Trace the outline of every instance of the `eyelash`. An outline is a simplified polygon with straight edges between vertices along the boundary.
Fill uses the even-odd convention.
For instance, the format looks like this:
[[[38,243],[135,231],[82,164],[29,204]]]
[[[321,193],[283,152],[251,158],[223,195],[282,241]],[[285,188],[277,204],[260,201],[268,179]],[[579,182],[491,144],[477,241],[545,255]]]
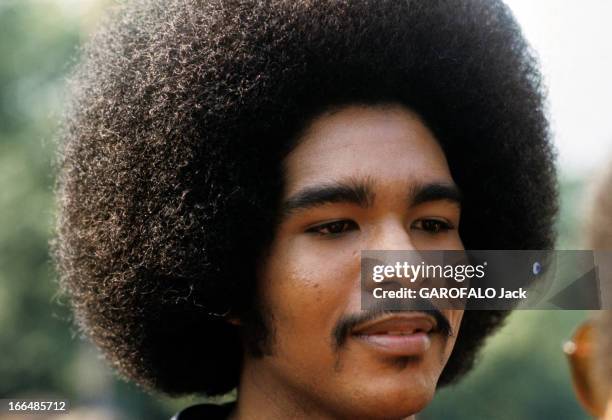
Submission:
[[[435,228],[431,229],[426,229],[425,227],[417,228],[418,230],[422,230],[430,234],[434,235],[440,233],[444,233],[448,231],[453,229],[453,226],[449,223],[443,220],[435,219],[419,219],[410,227],[414,227],[417,223],[421,222],[421,225],[426,224],[434,224]]]
[[[354,221],[350,220],[338,220],[330,222],[311,227],[306,230],[307,233],[312,233],[317,234],[321,236],[336,236],[341,234],[358,227]],[[340,227],[340,231],[334,232],[322,232],[326,229],[328,230]]]
[[[358,225],[353,220],[338,220],[311,227],[306,230],[307,233],[317,234],[321,236],[337,236],[352,230],[359,229]],[[417,228],[418,230],[422,230],[433,235],[446,232],[454,228],[449,222],[437,219],[420,219],[411,225],[411,228]],[[416,225],[420,223],[422,227],[416,227]],[[424,227],[429,225],[429,228]],[[329,232],[324,232],[326,230]]]

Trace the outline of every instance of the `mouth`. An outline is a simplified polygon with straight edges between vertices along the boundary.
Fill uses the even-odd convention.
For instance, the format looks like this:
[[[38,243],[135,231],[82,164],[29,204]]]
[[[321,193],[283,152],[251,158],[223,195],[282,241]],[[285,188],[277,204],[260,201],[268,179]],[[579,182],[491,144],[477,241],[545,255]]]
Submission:
[[[380,318],[361,324],[354,328],[351,336],[366,345],[382,353],[393,356],[418,356],[423,354],[428,350],[431,345],[431,334],[435,333],[437,324],[434,318],[424,313],[418,313],[401,314],[393,315]]]

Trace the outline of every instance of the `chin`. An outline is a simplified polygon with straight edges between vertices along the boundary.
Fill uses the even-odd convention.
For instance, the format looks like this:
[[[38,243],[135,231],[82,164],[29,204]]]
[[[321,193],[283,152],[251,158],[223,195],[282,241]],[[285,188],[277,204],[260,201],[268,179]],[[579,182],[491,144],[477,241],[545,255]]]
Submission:
[[[400,420],[411,416],[417,414],[425,408],[431,399],[425,400],[416,400],[404,398],[402,401],[380,401],[367,407],[365,407],[357,412],[353,412],[349,418],[358,418],[364,420]]]
[[[374,382],[362,393],[363,398],[358,398],[354,401],[361,401],[364,403],[361,408],[358,418],[369,419],[401,419],[415,414],[423,410],[431,401],[435,394],[435,384],[424,384],[419,380],[408,380],[404,379],[400,384],[395,381],[386,381],[374,389]]]

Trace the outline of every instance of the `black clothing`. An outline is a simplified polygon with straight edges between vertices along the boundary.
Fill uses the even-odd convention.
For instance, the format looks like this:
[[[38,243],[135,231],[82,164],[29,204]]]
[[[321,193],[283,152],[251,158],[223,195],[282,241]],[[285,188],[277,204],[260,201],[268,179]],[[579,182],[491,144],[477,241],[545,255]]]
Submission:
[[[181,411],[171,418],[171,420],[226,420],[235,407],[235,402],[233,402],[221,405],[205,404],[200,404],[188,407]]]

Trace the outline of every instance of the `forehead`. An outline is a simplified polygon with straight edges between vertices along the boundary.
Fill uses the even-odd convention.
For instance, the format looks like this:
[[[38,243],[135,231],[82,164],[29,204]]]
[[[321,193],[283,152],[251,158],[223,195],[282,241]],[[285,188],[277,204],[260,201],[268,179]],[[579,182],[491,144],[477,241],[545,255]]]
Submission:
[[[343,181],[366,179],[374,184],[387,186],[434,182],[448,182],[452,180],[445,155],[431,132],[424,124],[417,114],[400,105],[389,105],[365,106],[351,105],[332,112],[325,113],[314,119],[294,149],[287,157],[285,163],[286,191],[288,195],[302,188],[326,182]]]

